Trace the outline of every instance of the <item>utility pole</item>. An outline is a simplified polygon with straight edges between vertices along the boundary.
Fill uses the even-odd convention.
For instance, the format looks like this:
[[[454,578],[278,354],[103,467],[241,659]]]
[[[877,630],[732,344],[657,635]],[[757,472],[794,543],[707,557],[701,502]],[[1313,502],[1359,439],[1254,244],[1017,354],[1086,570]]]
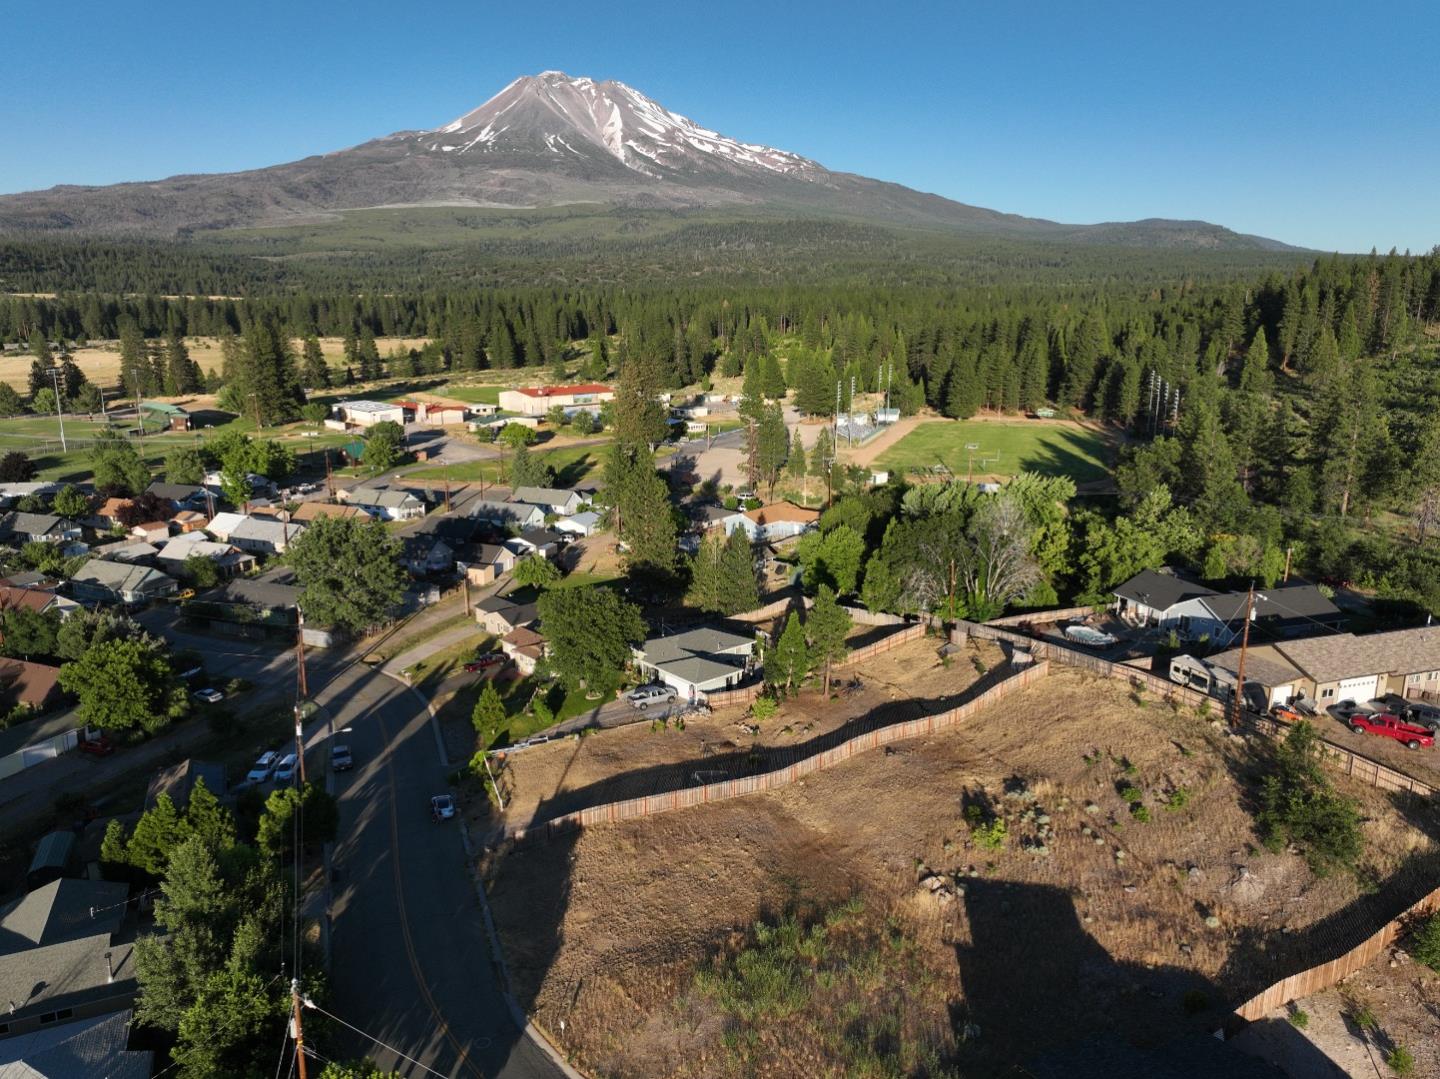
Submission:
[[[303,703],[308,697],[308,687],[304,648],[303,625],[303,616],[297,605],[297,634],[296,643],[297,665],[297,698],[294,710],[296,750],[299,777],[302,786],[306,781],[303,736]]]
[[[291,982],[292,998],[292,1034],[294,1038],[299,1079],[308,1079],[306,1062],[301,1014],[301,1000],[298,979],[292,978]]]
[[[979,448],[979,444],[973,443],[967,443],[965,447],[967,450],[967,486],[971,484],[973,471],[973,455],[975,450]]]
[[[50,371],[54,385],[60,438],[62,445],[62,452],[68,452],[63,422],[62,396],[59,383],[59,369],[52,367]]]
[[[1290,571],[1292,552],[1293,548],[1287,545],[1286,552],[1286,556],[1284,570],[1282,579],[1282,583],[1288,583],[1288,579]]]
[[[1253,582],[1248,590],[1242,634],[1242,641],[1237,673],[1237,681],[1234,696],[1231,725],[1235,727],[1239,725],[1244,705],[1243,691],[1244,693],[1245,665],[1248,646],[1248,637],[1254,602]]]

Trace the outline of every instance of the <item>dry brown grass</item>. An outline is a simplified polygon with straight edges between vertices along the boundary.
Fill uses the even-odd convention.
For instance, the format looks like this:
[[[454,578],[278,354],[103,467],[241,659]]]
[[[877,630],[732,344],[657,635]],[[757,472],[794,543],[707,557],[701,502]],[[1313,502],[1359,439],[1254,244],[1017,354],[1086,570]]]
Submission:
[[[782,790],[541,841],[499,855],[488,865],[493,903],[522,999],[552,1033],[565,1021],[564,1045],[598,1076],[731,1075],[742,1070],[745,1028],[696,987],[695,971],[743,939],[747,925],[801,901],[824,906],[858,895],[876,920],[890,920],[919,965],[932,1030],[973,1022],[979,1038],[963,1045],[952,1034],[947,1049],[965,1076],[990,1073],[1046,1045],[1111,1027],[1152,1040],[1204,1026],[1216,1012],[1192,1016],[1183,1005],[1234,1005],[1278,976],[1302,967],[1357,928],[1380,923],[1356,879],[1312,877],[1299,856],[1259,849],[1245,800],[1259,745],[1231,737],[1195,713],[1135,702],[1124,685],[1062,668],[965,726],[862,757]],[[1379,877],[1435,847],[1375,790],[1349,787],[1367,811],[1367,857]],[[810,1054],[775,1054],[760,1075],[844,1075],[855,1065],[813,1045]],[[1007,819],[1010,840],[998,851],[979,845],[964,816],[969,801]],[[1138,787],[1152,821],[1136,821],[1119,789]],[[812,1029],[846,1028],[845,1015],[809,1014]],[[1041,813],[1049,818],[1048,855],[1024,849],[1042,836]],[[941,875],[943,900],[916,881],[926,871]],[[643,731],[628,736],[636,746],[680,737]],[[1163,808],[1182,789],[1184,806]],[[807,1008],[826,1007],[818,992]]]

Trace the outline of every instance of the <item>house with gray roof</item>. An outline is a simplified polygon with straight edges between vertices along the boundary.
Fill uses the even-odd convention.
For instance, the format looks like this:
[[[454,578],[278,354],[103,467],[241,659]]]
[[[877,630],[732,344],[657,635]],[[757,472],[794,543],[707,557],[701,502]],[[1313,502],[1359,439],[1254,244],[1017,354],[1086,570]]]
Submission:
[[[685,699],[703,699],[706,694],[738,685],[753,670],[754,637],[741,635],[719,627],[698,627],[677,633],[649,639],[634,649],[635,662],[643,675],[671,686]]]
[[[58,1023],[32,1032],[7,1038],[0,1032],[0,1079],[86,1079],[100,1075],[108,1079],[150,1079],[154,1065],[153,1051],[128,1049],[132,1012],[129,1008],[91,1019]]]
[[[97,603],[130,606],[144,605],[158,598],[174,594],[177,590],[177,582],[165,573],[148,567],[92,558],[70,579],[71,590],[76,599],[88,604]]]
[[[573,490],[526,486],[522,485],[514,488],[511,501],[522,502],[537,505],[556,515],[568,515],[577,511],[585,500]]]
[[[1172,573],[1146,569],[1114,589],[1112,609],[1125,621],[1138,626],[1171,630],[1187,641],[1204,639],[1215,647],[1227,647],[1240,639],[1250,598],[1248,591],[1220,592]],[[1317,587],[1303,580],[1255,591],[1251,616],[1252,632],[1269,639],[1314,635],[1343,628],[1345,616]]]
[[[77,523],[52,514],[34,513],[14,511],[0,517],[0,543],[7,543],[18,547],[29,542],[40,542],[63,544],[79,540],[82,535],[82,529]]]
[[[542,527],[545,522],[546,511],[544,507],[524,502],[500,502],[482,499],[470,503],[469,515],[474,519],[504,528],[521,530]]]
[[[306,530],[305,525],[262,516],[247,516],[230,528],[228,534],[228,542],[234,546],[254,554],[267,555],[283,554]]]
[[[386,520],[408,520],[424,517],[426,510],[426,502],[412,491],[384,486],[361,485],[354,488],[340,491],[337,497],[346,504],[360,507],[373,516]]]
[[[129,888],[127,884],[64,878],[47,883],[0,909],[0,1000],[9,1003],[6,1011],[0,1014],[0,1046],[8,1039],[62,1023],[119,1012],[131,1006],[138,990],[132,953],[133,933],[124,932]]]

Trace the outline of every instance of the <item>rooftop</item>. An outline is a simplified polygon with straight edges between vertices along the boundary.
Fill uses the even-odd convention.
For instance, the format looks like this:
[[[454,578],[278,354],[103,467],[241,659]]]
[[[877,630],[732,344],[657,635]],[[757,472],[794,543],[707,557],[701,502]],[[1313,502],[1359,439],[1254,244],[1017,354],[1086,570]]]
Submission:
[[[788,502],[776,502],[745,512],[745,516],[757,524],[766,524],[782,522],[814,523],[819,520],[820,514],[818,510],[798,506]]]
[[[0,1040],[0,1079],[76,1079],[80,1077],[103,1076],[107,1079],[149,1079],[153,1066],[153,1052],[149,1050],[131,1051],[127,1049],[133,1011],[128,1009],[106,1015],[50,1026],[28,1033]]]
[[[339,407],[351,412],[376,413],[388,412],[403,408],[399,404],[369,400],[359,400],[340,403]]]
[[[167,576],[159,571],[148,567],[92,558],[72,578],[73,582],[94,584],[117,591],[133,591],[146,582]]]
[[[717,627],[698,627],[677,633],[653,638],[646,640],[640,648],[646,662],[653,664],[668,664],[682,658],[726,653],[742,647],[753,647],[754,638],[740,635]]]
[[[1210,597],[1218,595],[1217,591],[1171,574],[1146,569],[1112,590],[1114,595],[1138,603],[1155,610],[1165,610],[1184,600],[1199,597]]]
[[[552,385],[536,387],[517,387],[517,391],[527,396],[541,398],[556,396],[568,396],[607,393],[613,392],[612,387],[603,384],[593,383],[571,385]]]
[[[368,519],[370,515],[361,507],[354,505],[342,505],[325,502],[305,502],[298,506],[291,515],[292,521],[307,522],[323,517],[350,518]]]

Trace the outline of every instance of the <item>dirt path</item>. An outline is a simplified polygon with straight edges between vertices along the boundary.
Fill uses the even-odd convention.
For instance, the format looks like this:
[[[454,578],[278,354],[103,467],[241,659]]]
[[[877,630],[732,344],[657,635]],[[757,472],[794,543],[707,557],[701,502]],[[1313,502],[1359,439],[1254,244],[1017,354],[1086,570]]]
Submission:
[[[848,452],[845,458],[846,463],[861,466],[868,466],[882,453],[901,440],[921,423],[941,417],[919,414],[901,419],[863,446]]]

